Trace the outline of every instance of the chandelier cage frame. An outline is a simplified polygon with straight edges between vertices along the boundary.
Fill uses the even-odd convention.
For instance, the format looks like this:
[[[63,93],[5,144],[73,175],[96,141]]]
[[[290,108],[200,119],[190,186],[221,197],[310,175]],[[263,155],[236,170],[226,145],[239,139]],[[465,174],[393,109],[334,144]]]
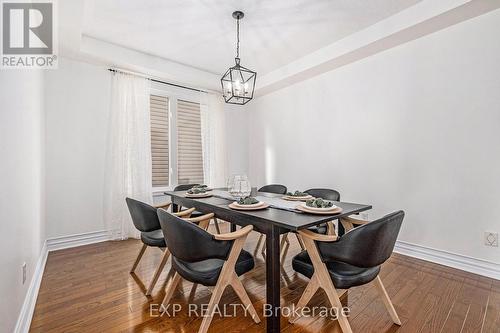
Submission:
[[[224,99],[226,103],[231,104],[244,105],[253,99],[257,72],[254,71],[240,65],[239,48],[239,21],[244,17],[244,13],[240,11],[236,11],[231,15],[237,20],[237,43],[236,50],[235,65],[229,68],[221,78],[221,86]]]

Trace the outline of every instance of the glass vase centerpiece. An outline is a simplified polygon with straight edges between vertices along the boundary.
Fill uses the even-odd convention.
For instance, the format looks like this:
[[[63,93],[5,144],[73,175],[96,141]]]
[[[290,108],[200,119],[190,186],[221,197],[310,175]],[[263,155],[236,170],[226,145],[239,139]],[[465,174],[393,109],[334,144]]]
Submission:
[[[251,193],[251,185],[246,175],[236,175],[230,181],[228,185],[228,190],[230,195],[237,199],[248,197]]]

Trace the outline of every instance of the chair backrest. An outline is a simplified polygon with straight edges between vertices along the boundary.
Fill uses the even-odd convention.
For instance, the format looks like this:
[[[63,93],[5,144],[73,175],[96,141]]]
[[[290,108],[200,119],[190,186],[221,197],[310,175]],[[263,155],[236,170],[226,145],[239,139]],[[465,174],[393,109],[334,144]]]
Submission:
[[[177,185],[174,189],[174,191],[185,191],[189,190],[195,186],[200,184],[180,184],[182,185]]]
[[[223,241],[215,240],[211,234],[192,223],[184,220],[160,208],[157,213],[164,236],[169,250],[173,256],[181,260],[189,262],[195,262],[208,259],[221,259],[226,260],[232,247],[233,241]]]
[[[258,191],[261,192],[263,192],[279,194],[286,194],[287,192],[287,187],[283,185],[277,184],[272,184],[261,187]]]
[[[135,228],[142,232],[146,232],[160,229],[160,225],[157,214],[157,209],[147,204],[137,200],[126,197],[126,202]]]
[[[338,191],[331,189],[319,188],[315,188],[313,189],[309,189],[304,192],[307,193],[313,196],[314,197],[332,201],[340,201],[340,194]]]
[[[401,226],[404,216],[404,211],[397,211],[372,222],[366,224],[353,229],[344,235],[336,242],[317,242],[319,252],[324,262],[333,261],[339,261],[359,267],[365,268],[378,266],[385,262],[392,254]]]

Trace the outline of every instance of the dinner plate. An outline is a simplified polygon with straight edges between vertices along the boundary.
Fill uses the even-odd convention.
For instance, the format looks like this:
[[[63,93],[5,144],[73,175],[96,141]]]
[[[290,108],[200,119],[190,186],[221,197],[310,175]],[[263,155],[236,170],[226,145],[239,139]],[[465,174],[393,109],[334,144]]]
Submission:
[[[310,195],[299,197],[289,196],[285,195],[287,196],[283,196],[282,199],[290,201],[303,201],[308,200],[313,198],[314,197]]]
[[[337,206],[333,207],[323,208],[317,208],[309,207],[304,203],[299,205],[298,206],[297,204],[296,209],[304,212],[313,214],[330,215],[338,214],[338,213],[342,212],[342,208]]]
[[[269,207],[269,204],[268,204],[264,202],[259,202],[258,204],[246,205],[240,205],[236,203],[238,202],[234,202],[228,205],[228,207],[232,209],[239,210],[259,210],[264,209]]]
[[[204,198],[212,196],[212,192],[210,191],[204,193],[192,194],[186,193],[186,197],[191,198]]]
[[[260,201],[254,204],[250,204],[244,205],[239,204],[236,200],[235,202],[232,203],[236,206],[247,207],[257,207],[262,205],[265,203],[262,201]]]
[[[321,208],[317,207],[311,207],[306,205],[308,204],[304,203],[301,203],[300,206],[307,209],[317,211],[325,211],[334,210],[339,207],[335,205],[333,205],[330,207]]]

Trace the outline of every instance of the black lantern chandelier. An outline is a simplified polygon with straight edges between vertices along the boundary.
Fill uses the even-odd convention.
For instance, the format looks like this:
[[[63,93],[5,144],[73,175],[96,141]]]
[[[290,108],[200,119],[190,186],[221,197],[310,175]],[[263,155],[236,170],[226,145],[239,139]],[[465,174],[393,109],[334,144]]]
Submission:
[[[236,11],[231,14],[237,21],[237,44],[236,51],[235,66],[229,68],[221,79],[222,91],[226,103],[243,105],[249,102],[253,97],[256,77],[257,73],[240,65],[239,50],[239,21],[244,17],[244,13],[240,11]]]

